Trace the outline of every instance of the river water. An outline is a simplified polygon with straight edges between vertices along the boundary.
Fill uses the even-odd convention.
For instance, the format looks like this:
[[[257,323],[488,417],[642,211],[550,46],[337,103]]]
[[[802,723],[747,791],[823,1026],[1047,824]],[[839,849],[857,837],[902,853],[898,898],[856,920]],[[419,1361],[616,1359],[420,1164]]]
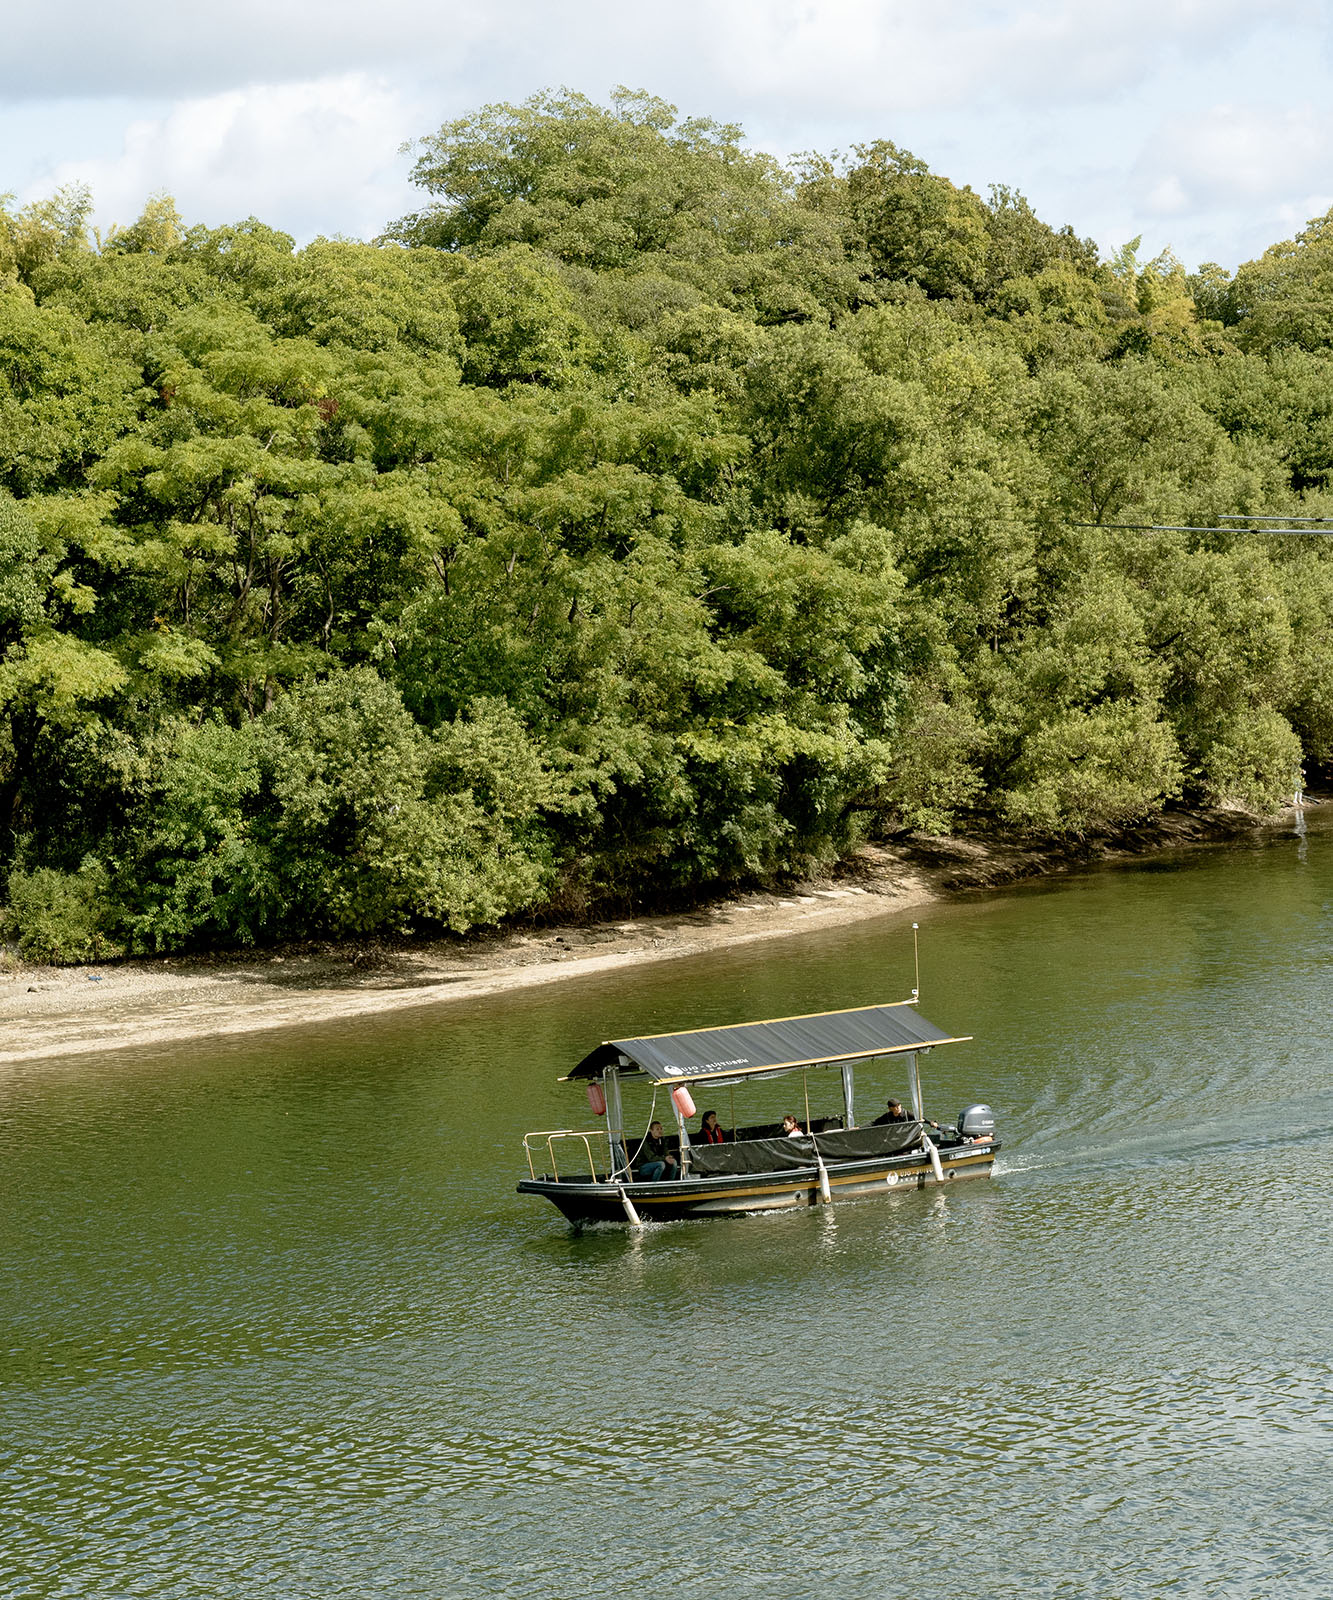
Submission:
[[[785,1215],[573,1233],[545,1203],[516,1196],[522,1131],[587,1121],[581,1093],[554,1078],[599,1038],[902,998],[911,982],[910,931],[901,917],[480,1003],[309,1030],[32,1065],[0,1084],[0,1595],[343,1600],[689,1594],[712,1596],[1324,1597],[1333,1591],[1333,1259],[1333,1050],[1329,1036],[1333,828],[1182,856],[946,906],[923,914],[922,1011],[974,1040],[926,1060],[927,1107],[939,1117],[981,1097],[995,1105],[1005,1142],[994,1180]],[[886,1069],[862,1075],[861,1113],[901,1083]],[[767,1089],[766,1109],[803,1108],[799,1077]]]

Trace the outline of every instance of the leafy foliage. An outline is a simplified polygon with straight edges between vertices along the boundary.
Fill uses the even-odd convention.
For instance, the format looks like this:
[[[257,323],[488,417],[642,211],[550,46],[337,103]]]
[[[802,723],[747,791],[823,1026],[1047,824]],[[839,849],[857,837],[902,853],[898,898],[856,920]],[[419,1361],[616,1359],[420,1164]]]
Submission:
[[[626,89],[606,108],[568,91],[478,110],[419,142],[416,176],[428,202],[375,244],[320,239],[305,248],[253,218],[222,228],[189,227],[163,195],[132,225],[90,240],[85,191],[0,213],[0,853],[11,930],[29,952],[67,960],[228,941],[470,925],[601,900],[623,904],[832,860],[870,834],[991,824],[1070,835],[1130,823],[1176,801],[1272,806],[1333,753],[1333,565],[1319,541],[1116,531],[1114,522],[1200,522],[1240,510],[1325,514],[1333,471],[1333,233],[1327,216],[1232,275],[1126,246],[1107,258],[1002,187],[980,198],[886,140],[786,168],[722,125]]]

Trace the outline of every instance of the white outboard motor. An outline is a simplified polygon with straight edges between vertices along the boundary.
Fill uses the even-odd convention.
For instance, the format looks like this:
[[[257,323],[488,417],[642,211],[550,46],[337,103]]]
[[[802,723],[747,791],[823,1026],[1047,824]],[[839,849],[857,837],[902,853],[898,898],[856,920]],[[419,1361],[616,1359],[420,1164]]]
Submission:
[[[960,1112],[957,1121],[957,1131],[959,1135],[971,1139],[995,1136],[995,1117],[991,1107],[985,1104],[976,1104],[966,1108]]]

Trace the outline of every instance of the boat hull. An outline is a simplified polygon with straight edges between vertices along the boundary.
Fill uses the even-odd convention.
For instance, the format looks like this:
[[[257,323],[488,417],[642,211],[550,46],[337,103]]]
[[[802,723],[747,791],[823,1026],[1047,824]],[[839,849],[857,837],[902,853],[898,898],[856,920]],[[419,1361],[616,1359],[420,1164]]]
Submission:
[[[626,1198],[642,1222],[811,1207],[823,1202],[818,1167],[802,1167],[785,1172],[684,1178],[676,1181],[617,1183],[605,1181],[535,1178],[521,1180],[517,1192],[547,1198],[572,1223],[627,1223]],[[929,1156],[919,1149],[905,1154],[826,1166],[831,1202],[885,1196],[938,1184]],[[939,1151],[944,1183],[992,1175],[997,1142]]]

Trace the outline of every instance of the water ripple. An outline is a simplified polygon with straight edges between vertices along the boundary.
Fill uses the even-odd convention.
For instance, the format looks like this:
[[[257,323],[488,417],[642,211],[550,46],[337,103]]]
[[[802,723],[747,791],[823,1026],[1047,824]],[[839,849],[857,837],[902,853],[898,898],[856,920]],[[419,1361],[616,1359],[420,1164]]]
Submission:
[[[878,994],[899,934],[891,922],[597,984],[492,1004],[126,1061],[90,1059],[0,1083],[0,1536],[0,1593],[18,1600],[363,1600],[369,1595],[557,1600],[668,1589],[795,1600],[847,1593],[1007,1600],[1278,1595],[1319,1600],[1328,1592],[1333,1316],[1326,1220],[1333,1197],[1333,1060],[1323,1024],[1329,970],[1330,838],[1315,832],[1299,872],[1276,850],[1197,858],[1169,873],[1108,873],[937,913],[926,948],[925,983],[943,1022],[979,1037],[927,1073],[932,1106],[991,1098],[1007,1141],[994,1180],[822,1211],[579,1234],[512,1194],[519,1132],[569,1120],[553,1071],[597,1035],[850,1003]]]

